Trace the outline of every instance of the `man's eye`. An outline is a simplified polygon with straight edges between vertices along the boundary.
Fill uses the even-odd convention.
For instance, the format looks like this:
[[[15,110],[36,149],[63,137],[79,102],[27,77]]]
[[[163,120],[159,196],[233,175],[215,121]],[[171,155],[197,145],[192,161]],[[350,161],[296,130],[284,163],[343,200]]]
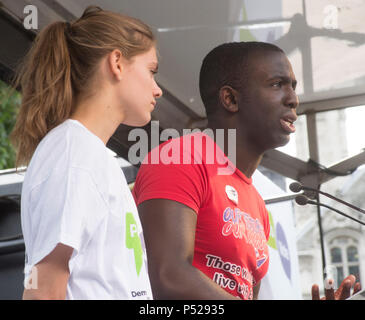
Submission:
[[[272,87],[281,87],[281,82],[274,82],[276,83],[272,83]]]
[[[151,74],[153,75],[156,75],[157,73],[157,71],[155,70],[151,70]]]

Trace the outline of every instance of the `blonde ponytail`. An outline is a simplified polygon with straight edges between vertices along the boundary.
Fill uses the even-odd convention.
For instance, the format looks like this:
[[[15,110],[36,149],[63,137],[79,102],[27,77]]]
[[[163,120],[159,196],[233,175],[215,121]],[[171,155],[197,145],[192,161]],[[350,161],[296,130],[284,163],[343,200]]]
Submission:
[[[70,72],[71,64],[65,34],[66,23],[60,22],[56,22],[42,30],[26,57],[18,72],[16,84],[21,86],[22,92],[22,103],[12,135],[12,140],[18,151],[17,155],[16,166],[27,164],[40,141],[49,131],[70,116],[72,107],[72,89]]]

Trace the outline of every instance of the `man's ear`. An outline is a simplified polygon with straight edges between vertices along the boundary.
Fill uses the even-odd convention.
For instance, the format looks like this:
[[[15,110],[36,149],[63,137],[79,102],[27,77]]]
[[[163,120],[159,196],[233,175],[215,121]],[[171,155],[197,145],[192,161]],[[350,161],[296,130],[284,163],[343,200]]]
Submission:
[[[219,93],[219,99],[222,106],[228,111],[233,113],[238,112],[238,93],[236,90],[229,86],[224,86],[220,88]]]
[[[122,79],[123,67],[124,59],[120,50],[116,49],[115,48],[108,56],[108,64],[110,68],[111,73],[117,80],[121,80]]]

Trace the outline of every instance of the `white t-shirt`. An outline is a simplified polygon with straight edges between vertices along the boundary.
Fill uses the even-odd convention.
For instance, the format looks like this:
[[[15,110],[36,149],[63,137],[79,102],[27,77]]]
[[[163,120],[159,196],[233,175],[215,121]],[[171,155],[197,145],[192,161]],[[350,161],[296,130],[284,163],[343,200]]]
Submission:
[[[70,275],[66,295],[66,299],[153,299],[147,271],[147,261],[142,229],[135,203],[121,169],[102,141],[77,121],[69,119],[48,133],[38,146],[27,169],[22,189],[21,208],[22,227],[26,249],[25,274],[26,280],[32,268],[52,251],[59,242],[74,248],[69,264]],[[32,272],[32,287],[35,278]]]

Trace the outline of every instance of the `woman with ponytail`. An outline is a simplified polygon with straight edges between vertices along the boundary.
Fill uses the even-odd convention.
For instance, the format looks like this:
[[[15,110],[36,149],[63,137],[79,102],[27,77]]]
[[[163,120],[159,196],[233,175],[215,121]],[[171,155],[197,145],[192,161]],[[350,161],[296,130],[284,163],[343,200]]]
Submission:
[[[163,95],[154,78],[158,65],[155,46],[155,39],[149,27],[137,19],[89,6],[79,19],[71,23],[56,22],[48,26],[40,32],[25,59],[18,73],[17,82],[22,92],[22,104],[12,136],[17,152],[17,166],[27,166],[22,192],[21,207],[22,226],[26,250],[24,299],[153,299],[146,267],[146,257],[142,230],[136,207],[121,169],[106,148],[106,143],[121,123],[131,126],[142,126],[149,123],[156,99]]]

